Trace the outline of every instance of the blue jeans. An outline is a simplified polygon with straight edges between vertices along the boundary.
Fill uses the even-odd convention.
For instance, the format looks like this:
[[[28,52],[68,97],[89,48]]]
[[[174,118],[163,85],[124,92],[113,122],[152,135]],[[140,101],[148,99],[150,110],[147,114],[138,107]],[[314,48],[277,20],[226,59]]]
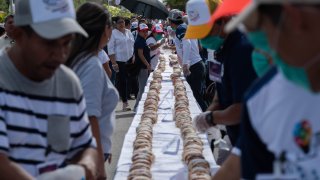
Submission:
[[[206,74],[206,70],[203,61],[199,61],[199,62],[191,66],[190,67],[191,74],[185,78],[190,86],[194,96],[196,100],[203,112],[207,110],[208,106],[207,102],[205,101],[204,96],[206,85],[205,86]]]
[[[141,99],[142,95],[144,91],[145,86],[147,85],[147,81],[148,79],[149,73],[147,69],[141,69],[138,75],[139,91],[137,96],[136,101],[134,108],[134,111],[136,111],[139,104],[139,102]]]

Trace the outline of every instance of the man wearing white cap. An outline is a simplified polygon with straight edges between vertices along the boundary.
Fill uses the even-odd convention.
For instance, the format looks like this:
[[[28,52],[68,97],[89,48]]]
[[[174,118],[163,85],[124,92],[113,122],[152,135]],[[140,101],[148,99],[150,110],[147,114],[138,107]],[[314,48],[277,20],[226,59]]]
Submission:
[[[233,157],[241,159],[241,176],[246,179],[319,179],[320,175],[320,123],[319,119],[320,93],[320,51],[319,47],[320,39],[320,25],[319,21],[320,11],[320,0],[255,0],[236,18],[228,24],[226,31],[231,31],[242,23],[249,29],[259,33],[250,40],[254,43],[266,38],[271,48],[269,52],[273,56],[275,67],[268,71],[259,82],[253,86],[246,97],[239,143]]]
[[[150,73],[152,69],[150,63],[151,58],[150,55],[150,49],[148,45],[147,44],[146,39],[148,35],[149,28],[148,27],[145,23],[140,23],[138,29],[138,36],[135,42],[134,46],[135,62],[137,65],[139,70],[138,74],[138,78],[139,90],[136,101],[134,107],[134,112],[137,112],[137,109],[146,85],[149,74]]]
[[[134,39],[135,41],[138,35],[138,30],[137,32],[138,26],[138,21],[133,21],[131,24],[131,31],[133,35]]]
[[[0,53],[0,145],[0,170],[2,179],[45,179],[49,178],[58,179],[95,179],[97,159],[96,143],[93,137],[87,115],[83,94],[79,80],[73,72],[62,64],[66,61],[70,50],[72,40],[76,32],[87,37],[87,34],[76,21],[72,0],[49,1],[45,0],[16,0],[15,25],[12,34],[15,44],[10,48],[3,49]]]
[[[182,20],[183,14],[179,9],[174,9],[169,12],[168,18],[170,25],[175,32],[176,37],[174,40],[178,57],[182,60],[182,67],[184,75],[186,79],[192,90],[194,96],[202,111],[206,111],[208,105],[204,99],[205,83],[205,73],[206,73],[204,64],[201,57],[199,53],[199,48],[197,39],[186,39],[185,34],[187,29],[187,25]]]

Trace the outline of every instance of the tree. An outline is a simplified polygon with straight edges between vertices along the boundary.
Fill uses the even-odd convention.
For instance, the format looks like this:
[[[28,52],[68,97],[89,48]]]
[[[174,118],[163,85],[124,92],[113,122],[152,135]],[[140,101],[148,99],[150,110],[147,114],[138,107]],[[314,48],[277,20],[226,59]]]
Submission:
[[[188,0],[164,0],[164,4],[168,4],[166,5],[171,9],[178,9],[184,11],[185,11],[185,6]]]
[[[9,9],[9,1],[5,0],[0,0],[0,11],[2,11],[6,13],[8,13]]]
[[[135,14],[133,14],[128,10],[124,8],[120,8],[118,7],[105,4],[104,5],[108,10],[112,17],[118,16],[127,17],[129,18],[134,15]]]
[[[9,11],[9,1],[7,0],[0,0],[0,23],[4,23],[3,22]]]

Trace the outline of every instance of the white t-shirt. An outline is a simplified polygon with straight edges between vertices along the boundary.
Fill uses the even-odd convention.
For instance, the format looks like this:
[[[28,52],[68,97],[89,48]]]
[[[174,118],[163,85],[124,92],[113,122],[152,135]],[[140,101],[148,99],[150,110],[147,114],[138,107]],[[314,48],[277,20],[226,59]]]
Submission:
[[[152,59],[150,61],[151,67],[153,71],[156,67],[158,63],[160,52],[160,48],[158,48],[152,51],[150,51],[150,56]],[[157,43],[156,39],[153,37],[149,37],[146,41],[146,42],[148,46],[152,45],[156,45]]]
[[[97,56],[93,56],[88,60],[84,62],[83,58],[73,69],[78,76],[80,80],[84,93],[85,100],[86,100],[88,116],[93,116],[97,117],[99,124],[100,134],[102,147],[105,154],[111,152],[111,137],[113,133],[114,126],[115,120],[115,109],[117,105],[119,98],[118,92],[107,76]]]
[[[242,166],[242,178],[247,179],[254,179],[256,175],[272,173],[272,169],[274,164],[275,159],[281,159],[284,174],[289,175],[298,176],[294,179],[318,179],[315,177],[320,177],[320,123],[319,119],[320,93],[312,92],[301,87],[288,80],[284,75],[275,68],[273,68],[262,77],[247,93],[245,100],[243,111],[243,118],[241,119],[242,127],[237,147],[242,152],[233,154],[241,156]]]
[[[174,40],[178,56],[183,59],[182,60],[183,64],[188,64],[191,66],[197,63],[202,60],[202,59],[199,53],[198,40],[196,39],[188,39],[182,38],[184,39],[180,40],[176,37]]]
[[[100,52],[98,54],[99,59],[102,64],[104,64],[110,61],[110,59],[107,54],[104,50],[100,50]]]

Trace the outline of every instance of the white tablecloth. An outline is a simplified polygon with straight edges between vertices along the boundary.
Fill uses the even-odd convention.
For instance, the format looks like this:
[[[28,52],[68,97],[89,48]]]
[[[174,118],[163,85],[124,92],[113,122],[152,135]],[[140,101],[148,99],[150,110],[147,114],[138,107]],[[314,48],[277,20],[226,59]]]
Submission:
[[[153,179],[158,180],[165,180],[170,179],[183,169],[185,165],[181,159],[182,159],[183,146],[180,131],[175,125],[173,118],[174,101],[173,90],[173,85],[170,76],[173,70],[169,65],[169,51],[163,50],[164,54],[167,59],[165,72],[162,73],[163,79],[161,83],[162,87],[160,93],[160,97],[158,113],[158,121],[153,128],[153,139],[152,141],[153,147],[152,151],[155,156],[155,161],[151,168]],[[133,142],[136,136],[136,128],[140,121],[141,115],[143,111],[143,107],[149,87],[149,83],[152,79],[152,73],[149,77],[147,87],[146,85],[145,91],[139,104],[138,110],[126,135],[124,141],[117,167],[114,179],[117,180],[126,180],[128,175],[131,164],[131,160],[133,149]],[[209,163],[212,168],[217,168],[217,166],[211,151],[207,138],[205,134],[199,134],[204,144],[204,149],[203,154],[205,158]],[[192,93],[190,86],[185,82],[190,106],[189,106],[192,117],[193,117],[202,112],[201,111]],[[178,146],[178,151],[176,154],[164,153],[165,149],[170,150],[177,148]],[[170,142],[176,139],[169,148],[166,148]],[[179,146],[176,145],[179,138],[180,140]]]

